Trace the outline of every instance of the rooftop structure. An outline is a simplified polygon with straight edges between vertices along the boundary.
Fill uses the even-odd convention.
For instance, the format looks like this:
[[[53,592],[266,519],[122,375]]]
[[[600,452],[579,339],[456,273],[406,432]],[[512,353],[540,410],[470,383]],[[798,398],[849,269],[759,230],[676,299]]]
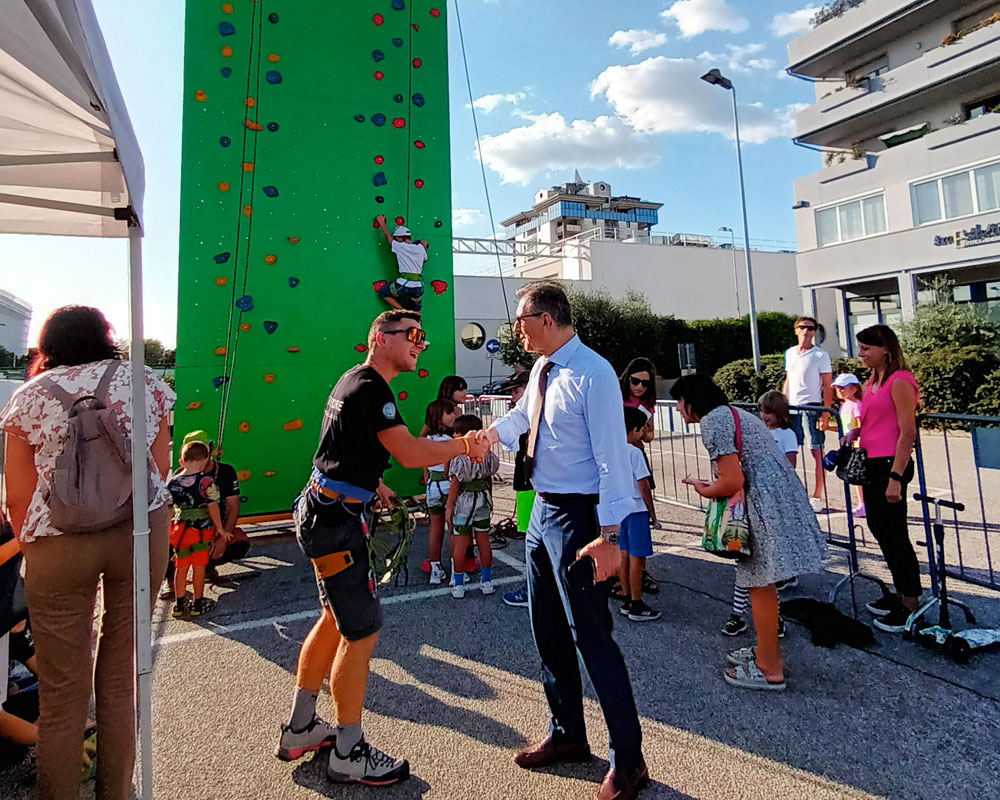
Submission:
[[[28,331],[30,323],[32,311],[30,304],[10,293],[0,289],[0,347],[19,356],[27,352]],[[0,364],[0,367],[11,366],[8,364]]]

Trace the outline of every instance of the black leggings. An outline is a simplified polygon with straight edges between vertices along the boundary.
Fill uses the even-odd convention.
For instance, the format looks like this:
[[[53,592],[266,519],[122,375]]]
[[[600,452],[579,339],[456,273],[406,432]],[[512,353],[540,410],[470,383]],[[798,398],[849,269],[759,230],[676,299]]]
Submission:
[[[913,476],[913,465],[910,461],[903,473],[902,502],[889,503],[885,497],[894,458],[890,457],[868,459],[866,470],[868,484],[862,487],[868,527],[878,543],[891,574],[896,591],[904,597],[919,597],[921,592],[919,564],[908,534],[906,497],[907,487]]]

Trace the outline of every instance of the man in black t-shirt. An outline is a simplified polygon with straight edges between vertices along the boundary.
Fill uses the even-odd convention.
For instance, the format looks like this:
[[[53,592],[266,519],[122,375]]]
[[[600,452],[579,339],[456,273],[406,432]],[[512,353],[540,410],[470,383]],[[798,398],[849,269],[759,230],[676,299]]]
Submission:
[[[282,727],[276,756],[290,762],[308,753],[330,748],[327,778],[337,782],[387,786],[409,777],[409,762],[391,757],[365,742],[361,729],[361,714],[370,659],[381,625],[381,612],[368,555],[367,537],[374,498],[385,501],[392,495],[381,479],[391,456],[406,469],[430,466],[463,454],[480,461],[488,448],[486,441],[463,437],[441,442],[413,437],[404,425],[388,383],[400,373],[415,371],[417,358],[426,346],[419,313],[394,309],[378,316],[368,332],[368,360],[343,374],[327,399],[310,481],[296,502],[294,514],[299,545],[311,562],[316,575],[322,615],[305,639],[299,654],[292,708],[288,723]],[[315,716],[316,700],[323,681],[328,675],[337,715],[336,727]]]

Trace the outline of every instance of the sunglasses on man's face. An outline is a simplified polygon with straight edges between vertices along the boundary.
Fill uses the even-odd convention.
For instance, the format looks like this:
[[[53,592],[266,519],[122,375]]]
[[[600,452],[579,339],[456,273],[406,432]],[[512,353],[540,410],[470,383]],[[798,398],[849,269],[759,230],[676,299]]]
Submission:
[[[409,327],[411,328],[388,331],[383,331],[383,335],[405,334],[408,341],[415,344],[426,344],[426,331],[417,327]]]
[[[807,331],[815,331],[816,327],[815,326],[807,325],[801,325],[796,327],[798,330]]]
[[[641,379],[630,375],[630,382],[632,386],[639,386],[648,387],[651,383],[650,379]]]

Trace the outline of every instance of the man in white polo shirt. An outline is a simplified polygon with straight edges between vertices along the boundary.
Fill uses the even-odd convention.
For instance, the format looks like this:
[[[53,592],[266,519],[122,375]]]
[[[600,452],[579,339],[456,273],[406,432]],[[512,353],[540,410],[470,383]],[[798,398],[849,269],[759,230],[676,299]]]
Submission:
[[[829,408],[833,403],[832,366],[829,354],[813,343],[820,324],[813,318],[806,315],[797,319],[795,326],[798,344],[786,350],[784,362],[785,376],[783,391],[791,407],[814,405]],[[818,411],[792,412],[791,422],[800,446],[804,444],[803,416],[809,433],[810,445],[815,467],[815,480],[810,503],[814,510],[819,511],[824,508],[824,473],[822,462],[824,441],[829,419],[829,413]]]

